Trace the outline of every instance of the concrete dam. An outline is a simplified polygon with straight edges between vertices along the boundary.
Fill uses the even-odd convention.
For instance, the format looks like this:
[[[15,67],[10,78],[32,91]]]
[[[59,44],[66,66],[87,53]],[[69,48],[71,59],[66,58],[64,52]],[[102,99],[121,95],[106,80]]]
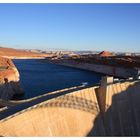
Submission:
[[[47,94],[41,95],[37,97],[28,100],[18,101],[2,101],[0,102],[8,106],[8,107],[1,110],[0,115],[0,135],[3,136],[140,136],[140,102],[139,104],[140,97],[139,93],[140,89],[140,81],[138,80],[119,81],[113,82],[113,77],[103,77],[99,86],[75,88],[65,89]]]

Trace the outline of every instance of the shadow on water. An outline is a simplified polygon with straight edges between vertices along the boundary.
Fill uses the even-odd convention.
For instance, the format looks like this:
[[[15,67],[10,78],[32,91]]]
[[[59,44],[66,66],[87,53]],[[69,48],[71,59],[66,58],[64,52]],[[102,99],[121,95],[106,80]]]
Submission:
[[[105,113],[100,113],[96,118],[93,123],[93,127],[87,136],[140,136],[140,93],[139,95],[140,87],[140,82],[130,86],[126,89],[126,91],[121,92],[116,95],[115,94],[112,98],[112,104]],[[102,131],[101,130],[101,126],[99,126],[99,122],[101,122],[102,120],[104,129],[103,127],[104,132]]]

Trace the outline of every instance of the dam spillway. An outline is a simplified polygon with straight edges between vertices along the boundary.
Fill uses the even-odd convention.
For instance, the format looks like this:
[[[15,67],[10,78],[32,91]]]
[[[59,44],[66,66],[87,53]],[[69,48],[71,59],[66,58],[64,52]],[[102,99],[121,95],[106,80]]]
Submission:
[[[89,87],[85,88],[62,95],[39,103],[18,112],[0,121],[0,135],[5,136],[140,136],[140,117],[139,119],[140,113],[140,107],[139,103],[140,97],[139,93],[140,89],[140,80],[120,81],[112,83],[112,78],[103,77],[102,80],[101,85],[96,87]]]

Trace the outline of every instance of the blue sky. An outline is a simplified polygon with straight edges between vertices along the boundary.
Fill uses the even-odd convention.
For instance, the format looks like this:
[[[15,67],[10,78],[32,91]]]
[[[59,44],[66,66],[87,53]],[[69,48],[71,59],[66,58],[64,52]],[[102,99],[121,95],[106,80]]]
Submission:
[[[140,52],[140,4],[0,4],[0,45],[17,48],[22,48],[50,49],[59,48],[73,50],[95,50],[102,51],[100,50],[119,51],[125,51]]]

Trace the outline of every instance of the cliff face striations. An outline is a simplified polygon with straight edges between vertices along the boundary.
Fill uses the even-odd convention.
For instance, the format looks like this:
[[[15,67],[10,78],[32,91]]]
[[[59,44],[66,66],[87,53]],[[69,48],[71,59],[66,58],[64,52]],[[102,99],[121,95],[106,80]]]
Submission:
[[[19,79],[19,73],[17,69],[13,63],[11,59],[0,57],[0,98],[2,99],[9,100],[7,99],[12,99],[14,95],[23,95],[23,91],[21,87],[20,88]]]

